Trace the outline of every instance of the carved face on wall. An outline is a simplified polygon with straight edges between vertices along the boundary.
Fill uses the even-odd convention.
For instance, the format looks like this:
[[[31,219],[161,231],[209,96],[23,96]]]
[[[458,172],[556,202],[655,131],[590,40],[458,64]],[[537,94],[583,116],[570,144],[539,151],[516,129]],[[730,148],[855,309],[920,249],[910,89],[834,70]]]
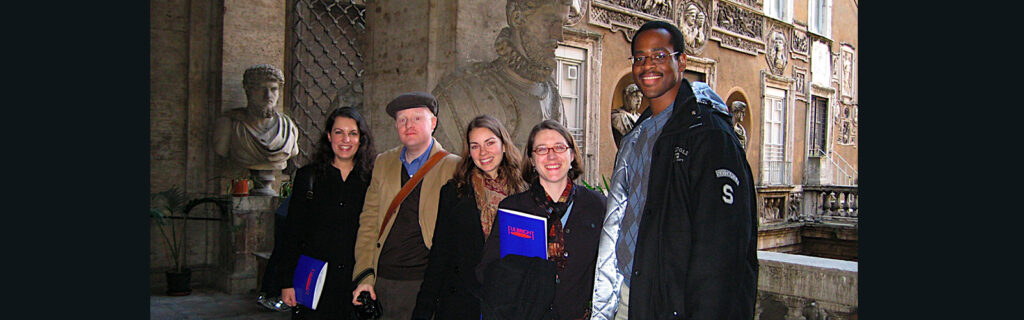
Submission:
[[[542,68],[546,71],[545,78],[556,68],[555,52],[559,41],[563,40],[562,31],[562,25],[566,22],[569,6],[553,1],[532,10],[524,10],[513,12],[513,21],[517,22],[514,28],[517,32],[524,54],[531,64]]]
[[[786,41],[784,36],[780,33],[777,32],[773,34],[773,40],[772,44],[773,48],[773,57],[775,65],[774,67],[781,69],[785,64],[785,45]]]
[[[247,102],[247,107],[255,114],[265,118],[270,117],[273,113],[274,106],[276,106],[280,90],[280,83],[275,80],[265,80],[245,87]]]
[[[691,4],[686,8],[685,15],[685,22],[687,26],[692,26],[696,25],[698,12],[698,8],[695,4]]]

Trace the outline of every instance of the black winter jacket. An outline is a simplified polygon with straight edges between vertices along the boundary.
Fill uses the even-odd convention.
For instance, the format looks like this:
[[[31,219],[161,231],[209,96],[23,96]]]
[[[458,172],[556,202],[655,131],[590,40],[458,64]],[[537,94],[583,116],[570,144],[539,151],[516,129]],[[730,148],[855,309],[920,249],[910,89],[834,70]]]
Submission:
[[[467,195],[460,195],[455,180],[450,180],[441,188],[438,209],[438,216],[428,263],[413,312],[413,319],[480,319],[480,301],[474,294],[481,285],[475,276],[475,269],[481,258],[485,239],[481,227],[480,212],[477,207],[475,195],[472,191]],[[473,191],[473,184],[470,180],[465,187]]]
[[[316,314],[326,313],[333,318],[338,317],[347,319],[352,305],[351,300],[355,239],[359,224],[359,218],[369,181],[360,178],[358,166],[348,175],[348,181],[342,181],[339,169],[330,166],[324,174],[317,175],[313,185],[313,200],[306,198],[310,178],[316,170],[311,164],[297,170],[293,185],[293,195],[290,201],[283,239],[279,242],[281,258],[276,279],[281,288],[291,288],[294,271],[300,254],[327,261],[329,265],[324,289]]]
[[[758,274],[756,204],[754,183],[745,153],[730,125],[730,114],[713,108],[710,101],[697,101],[689,82],[684,80],[678,92],[671,115],[653,147],[647,199],[640,222],[631,278],[629,309],[629,319],[753,319]],[[637,123],[651,116],[649,108],[641,116]]]

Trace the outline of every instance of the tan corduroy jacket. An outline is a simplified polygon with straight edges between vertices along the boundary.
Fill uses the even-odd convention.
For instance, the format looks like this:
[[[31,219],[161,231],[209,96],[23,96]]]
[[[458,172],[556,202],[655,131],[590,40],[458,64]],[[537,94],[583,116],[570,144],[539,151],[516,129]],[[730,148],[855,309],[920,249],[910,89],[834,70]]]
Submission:
[[[377,156],[361,214],[359,219],[360,225],[355,246],[355,265],[353,271],[353,278],[367,268],[376,270],[380,253],[393,225],[397,213],[393,214],[378,242],[377,237],[389,206],[402,187],[401,180],[401,165],[400,156],[402,145],[381,153]],[[419,221],[424,242],[427,248],[431,248],[437,213],[440,189],[451,178],[461,159],[459,155],[449,154],[442,159],[423,177],[419,201]],[[444,148],[434,139],[430,154],[432,156]],[[375,277],[371,274],[358,283],[374,285]]]

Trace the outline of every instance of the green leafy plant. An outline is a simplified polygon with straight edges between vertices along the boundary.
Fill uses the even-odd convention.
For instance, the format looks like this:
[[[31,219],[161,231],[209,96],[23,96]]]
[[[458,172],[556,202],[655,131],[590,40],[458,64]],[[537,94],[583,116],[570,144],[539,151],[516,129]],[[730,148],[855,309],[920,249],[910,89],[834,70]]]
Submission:
[[[603,194],[607,195],[608,192],[610,188],[609,187],[609,183],[607,178],[603,175],[602,174],[602,178],[603,186],[597,185],[592,185],[588,183],[588,182],[584,180],[580,180],[586,188],[592,190],[600,192]]]
[[[212,203],[217,206],[222,216],[227,216],[230,211],[230,204],[227,200],[217,197],[205,197],[194,199],[190,199],[175,185],[166,190],[151,194],[149,211],[151,218],[155,220],[161,235],[167,248],[167,253],[175,272],[181,272],[187,264],[187,225],[191,211],[197,206],[207,203]],[[180,219],[180,224],[173,221]],[[176,213],[181,215],[175,217]]]

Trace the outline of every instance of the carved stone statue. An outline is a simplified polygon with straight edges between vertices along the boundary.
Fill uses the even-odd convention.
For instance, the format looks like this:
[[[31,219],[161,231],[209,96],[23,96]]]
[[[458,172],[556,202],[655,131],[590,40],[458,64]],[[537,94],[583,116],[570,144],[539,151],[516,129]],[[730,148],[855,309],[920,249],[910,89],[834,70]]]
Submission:
[[[705,32],[706,14],[694,3],[690,3],[683,13],[681,21],[678,24],[682,26],[682,32],[684,36],[684,40],[687,49],[692,49],[689,51],[695,51],[703,46],[707,38]]]
[[[734,101],[730,107],[730,111],[733,115],[733,129],[737,136],[742,147],[745,149],[747,140],[746,131],[741,123],[743,119],[747,105],[741,101]]]
[[[261,195],[270,188],[265,184],[261,186],[261,182],[266,182],[273,181],[273,175],[267,180],[267,173],[261,171],[280,170],[286,168],[288,159],[298,154],[298,128],[291,118],[275,109],[284,80],[283,72],[272,65],[260,64],[251,67],[244,72],[242,83],[246,93],[247,103],[246,108],[233,109],[226,112],[217,119],[214,135],[214,150],[219,156],[228,158],[236,165],[255,171],[263,178],[257,179],[254,194]]]
[[[620,148],[620,142],[623,136],[627,133],[634,127],[635,123],[639,116],[638,110],[641,103],[642,94],[636,84],[630,84],[623,90],[623,106],[622,106],[611,111],[611,124],[614,141],[617,148]]]
[[[786,49],[786,40],[784,35],[780,32],[777,31],[772,33],[771,37],[772,41],[769,45],[768,59],[770,63],[770,66],[774,74],[781,75],[787,62]]]
[[[489,114],[501,120],[511,132],[517,145],[525,144],[530,128],[543,120],[552,119],[566,123],[559,92],[551,75],[557,66],[554,53],[562,36],[562,26],[566,21],[571,0],[508,0],[506,6],[507,26],[501,30],[495,41],[496,59],[489,62],[479,62],[456,70],[442,77],[432,92],[438,102],[438,140],[451,150],[461,150],[465,126],[474,117],[481,114]]]

